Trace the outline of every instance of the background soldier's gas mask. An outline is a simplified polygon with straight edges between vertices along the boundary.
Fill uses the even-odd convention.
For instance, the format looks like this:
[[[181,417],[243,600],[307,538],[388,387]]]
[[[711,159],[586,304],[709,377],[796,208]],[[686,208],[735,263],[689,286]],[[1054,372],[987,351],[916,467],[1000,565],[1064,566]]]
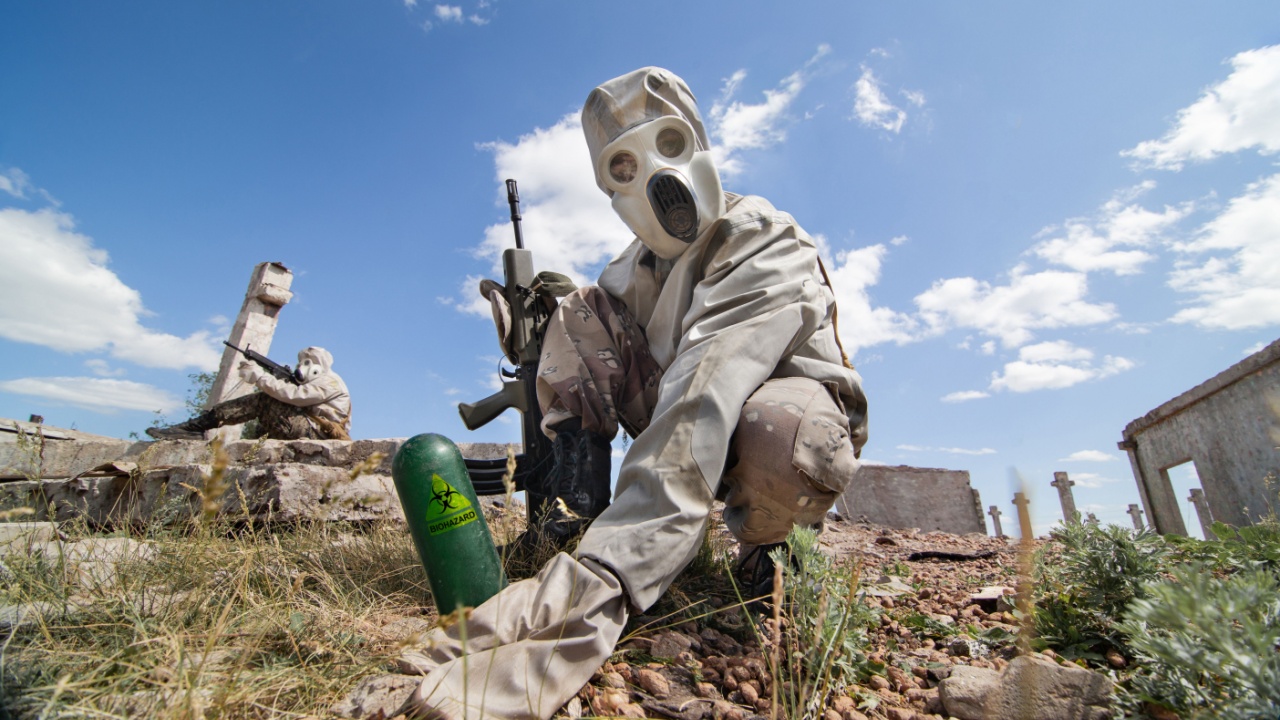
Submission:
[[[692,126],[681,117],[667,116],[643,123],[626,131],[602,149],[597,158],[596,174],[600,183],[611,195],[614,210],[644,244],[659,257],[670,260],[678,257],[693,241],[725,212],[723,188],[710,151],[695,149],[697,144]]]
[[[304,384],[326,373],[332,363],[332,357],[324,348],[309,347],[298,353],[298,365],[294,374],[300,384]]]

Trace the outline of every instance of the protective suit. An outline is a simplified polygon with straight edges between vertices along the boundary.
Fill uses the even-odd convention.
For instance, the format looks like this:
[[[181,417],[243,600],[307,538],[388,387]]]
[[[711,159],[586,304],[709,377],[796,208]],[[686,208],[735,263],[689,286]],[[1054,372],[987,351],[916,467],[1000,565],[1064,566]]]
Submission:
[[[468,623],[469,648],[458,645],[456,628],[430,634],[427,650],[406,655],[405,665],[427,674],[408,706],[441,718],[484,717],[546,718],[577,692],[607,658],[626,621],[628,606],[642,610],[652,605],[697,553],[717,494],[726,501],[725,520],[744,543],[777,542],[794,524],[818,522],[858,467],[856,456],[866,438],[866,404],[859,375],[846,363],[834,328],[835,302],[812,239],[790,217],[761,198],[722,192],[694,98],[682,80],[666,70],[645,67],[594,89],[583,110],[583,125],[599,185],[638,238],[603,270],[596,287],[581,289],[562,300],[547,330],[537,386],[548,429],[571,417],[600,432],[613,433],[620,423],[636,435],[621,465],[613,503],[589,525],[573,558],[561,553],[537,577],[516,583],[476,609]],[[564,598],[553,611],[529,598]]]
[[[156,439],[202,438],[204,432],[226,425],[235,425],[257,420],[261,436],[276,439],[330,439],[349,440],[351,405],[349,392],[342,378],[332,370],[333,356],[324,348],[308,347],[298,353],[297,383],[278,379],[250,361],[242,361],[237,370],[242,380],[260,391],[219,403],[188,421],[168,428],[148,428],[147,434]]]

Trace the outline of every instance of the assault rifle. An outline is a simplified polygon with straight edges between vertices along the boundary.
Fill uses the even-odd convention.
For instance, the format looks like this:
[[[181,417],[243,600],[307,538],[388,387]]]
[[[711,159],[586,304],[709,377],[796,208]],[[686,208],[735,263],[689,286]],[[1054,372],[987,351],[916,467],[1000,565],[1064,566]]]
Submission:
[[[280,380],[291,382],[296,385],[301,383],[294,371],[287,365],[282,365],[271,360],[265,356],[252,350],[250,345],[243,349],[227,341],[222,341],[225,345],[242,354],[247,359],[257,364],[273,376]]]
[[[527,512],[531,520],[541,511],[543,504],[553,499],[544,479],[552,463],[552,443],[541,431],[542,414],[537,399],[535,383],[545,327],[551,312],[534,271],[531,251],[524,248],[516,180],[508,179],[506,185],[516,246],[503,251],[504,285],[501,291],[510,307],[511,334],[506,358],[514,365],[514,370],[500,369],[500,375],[506,379],[498,392],[475,403],[461,403],[458,408],[464,425],[470,430],[479,429],[509,408],[517,409],[522,415],[523,452],[516,456],[515,488],[527,492]],[[498,495],[506,492],[502,479],[505,474],[507,459],[465,459],[473,485],[478,495]]]

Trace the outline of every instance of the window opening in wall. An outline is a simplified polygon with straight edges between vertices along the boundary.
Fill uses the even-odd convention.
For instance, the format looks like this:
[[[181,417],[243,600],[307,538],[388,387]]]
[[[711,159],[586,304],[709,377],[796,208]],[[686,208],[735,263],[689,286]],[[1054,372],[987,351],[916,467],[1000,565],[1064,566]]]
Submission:
[[[1189,461],[1169,468],[1165,471],[1171,483],[1180,510],[1184,525],[1190,538],[1205,539],[1198,513],[1190,498],[1192,489],[1198,489],[1203,487],[1197,473],[1193,462]]]

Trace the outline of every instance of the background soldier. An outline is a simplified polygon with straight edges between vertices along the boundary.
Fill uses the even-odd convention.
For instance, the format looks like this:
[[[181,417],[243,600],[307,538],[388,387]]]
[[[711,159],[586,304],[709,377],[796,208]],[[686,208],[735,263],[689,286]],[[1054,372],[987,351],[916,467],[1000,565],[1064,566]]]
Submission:
[[[243,381],[256,387],[258,391],[219,403],[191,419],[173,426],[147,428],[146,433],[154,439],[203,439],[204,432],[226,425],[234,425],[258,420],[258,437],[287,440],[306,439],[330,439],[349,440],[351,406],[348,390],[343,380],[332,369],[332,355],[322,347],[308,347],[298,353],[298,366],[291,381],[275,377],[248,360],[242,361],[236,370]]]

